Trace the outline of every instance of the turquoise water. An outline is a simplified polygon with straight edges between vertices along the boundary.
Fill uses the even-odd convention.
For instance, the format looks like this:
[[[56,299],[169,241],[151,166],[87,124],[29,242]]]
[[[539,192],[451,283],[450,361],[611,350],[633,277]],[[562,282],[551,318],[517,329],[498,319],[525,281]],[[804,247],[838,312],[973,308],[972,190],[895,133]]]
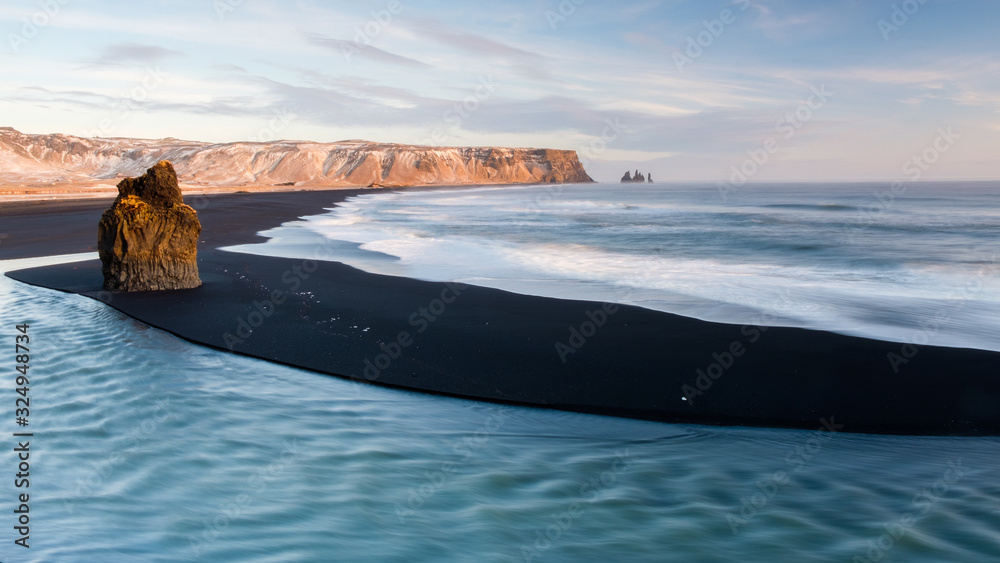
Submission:
[[[345,561],[991,561],[1000,553],[1000,439],[891,437],[785,430],[723,428],[665,424],[486,404],[376,388],[202,348],[136,322],[91,299],[26,286],[0,276],[0,328],[10,344],[16,323],[30,322],[32,365],[30,550],[13,545],[14,433],[12,371],[4,377],[2,428],[8,437],[0,459],[2,507],[0,556],[3,561],[214,561],[226,562]]]

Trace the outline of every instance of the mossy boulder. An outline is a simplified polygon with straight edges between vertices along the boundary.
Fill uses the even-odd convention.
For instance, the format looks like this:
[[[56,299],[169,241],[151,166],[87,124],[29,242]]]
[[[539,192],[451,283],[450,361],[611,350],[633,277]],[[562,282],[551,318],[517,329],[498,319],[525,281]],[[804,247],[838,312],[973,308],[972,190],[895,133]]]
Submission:
[[[197,263],[197,244],[201,231],[201,226],[194,209],[184,204],[176,174],[170,161],[161,161],[142,177],[125,179],[118,184],[119,194],[111,208],[104,212],[99,224],[98,248],[102,264],[105,290],[125,292],[186,289],[201,286]]]

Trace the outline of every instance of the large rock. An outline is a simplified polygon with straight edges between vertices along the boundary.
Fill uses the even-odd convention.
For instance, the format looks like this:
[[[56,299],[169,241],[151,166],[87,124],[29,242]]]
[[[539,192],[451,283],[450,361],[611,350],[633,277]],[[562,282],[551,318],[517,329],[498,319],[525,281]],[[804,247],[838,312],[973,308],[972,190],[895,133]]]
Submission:
[[[104,279],[104,288],[111,291],[146,291],[194,288],[201,285],[197,265],[197,244],[201,228],[196,212],[184,203],[174,168],[169,161],[161,161],[140,178],[127,178],[118,184],[119,195],[110,209],[104,212],[99,224],[98,245]]]

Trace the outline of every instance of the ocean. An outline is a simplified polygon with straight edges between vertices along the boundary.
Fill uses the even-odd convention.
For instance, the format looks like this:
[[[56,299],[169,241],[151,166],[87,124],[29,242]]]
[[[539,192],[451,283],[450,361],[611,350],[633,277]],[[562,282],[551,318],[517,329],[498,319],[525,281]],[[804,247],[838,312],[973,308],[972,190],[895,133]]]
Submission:
[[[845,561],[989,561],[1000,555],[1000,438],[901,437],[841,433],[835,419],[806,431],[667,424],[490,404],[379,388],[199,347],[137,322],[89,298],[31,287],[0,276],[0,326],[11,344],[21,322],[31,335],[30,550],[14,545],[16,516],[8,510],[0,551],[3,561]],[[725,196],[709,185],[585,186],[419,190],[358,196],[337,209],[268,231],[269,243],[239,250],[308,257],[322,236],[331,258],[373,271],[437,280],[456,280],[540,295],[626,302],[728,323],[752,319],[904,341],[923,338],[945,345],[998,349],[997,234],[1000,230],[1000,185],[983,183],[911,185],[896,195],[887,184],[755,186]],[[0,466],[8,475],[0,492],[12,507],[18,443],[8,436]],[[43,260],[0,262],[0,270],[43,264]],[[12,368],[6,379],[10,407],[15,397]],[[19,433],[13,413],[10,408],[6,429]]]
[[[496,187],[444,190],[413,190],[357,196],[327,214],[312,216],[264,232],[270,241],[231,250],[276,256],[332,259],[371,272],[436,281],[456,281],[541,296],[624,303],[716,322],[802,327],[885,340],[1000,351],[1000,182],[885,184],[774,184],[722,190],[708,184]]]

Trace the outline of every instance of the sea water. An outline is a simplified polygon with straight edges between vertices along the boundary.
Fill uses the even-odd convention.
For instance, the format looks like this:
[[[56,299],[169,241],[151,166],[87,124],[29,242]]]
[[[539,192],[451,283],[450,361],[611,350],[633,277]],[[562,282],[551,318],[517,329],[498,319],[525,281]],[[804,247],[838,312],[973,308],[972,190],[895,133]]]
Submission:
[[[333,210],[262,232],[270,241],[231,249],[275,256],[334,259],[371,272],[439,281],[458,281],[535,295],[625,303],[717,322],[805,327],[898,342],[1000,350],[1000,182],[885,184],[775,184],[723,190],[705,184],[649,184],[501,187],[380,193],[353,197]]]
[[[989,561],[1000,555],[1000,439],[899,437],[843,434],[836,419],[817,420],[815,431],[676,425],[481,403],[378,388],[198,347],[131,319],[92,299],[31,287],[0,276],[0,324],[11,355],[5,380],[7,445],[0,456],[2,506],[15,507],[16,433],[30,429],[30,550],[17,546],[13,508],[0,517],[2,561],[274,561]],[[756,203],[757,210],[733,211],[730,242],[758,252],[728,250],[720,234],[703,236],[718,258],[701,258],[729,266],[741,254],[747,283],[758,283],[765,264],[847,270],[874,289],[895,284],[904,300],[926,290],[932,303],[970,304],[958,316],[996,298],[974,285],[957,297],[904,284],[899,269],[962,283],[979,278],[978,267],[990,265],[990,236],[969,225],[996,225],[991,191],[966,188],[984,199],[949,214],[945,197],[925,219],[939,235],[921,234],[916,220],[901,227],[895,248],[870,233],[893,230],[885,224],[867,224],[857,236],[881,244],[858,252],[799,227],[797,236],[778,236],[779,227],[753,227],[784,216],[787,224],[821,224],[827,206],[860,207],[824,193],[822,204]],[[14,424],[13,342],[17,323],[28,323],[31,337],[31,422],[27,429]],[[447,217],[466,222],[450,236],[481,235],[474,204],[461,213],[435,215],[421,233],[448,232]],[[585,186],[550,195],[592,202],[600,216],[628,213],[634,204],[593,198],[600,192]],[[436,267],[406,257],[344,244],[343,254],[404,269]],[[542,229],[507,224],[494,241],[523,263],[517,240],[546,240]],[[510,276],[551,288],[608,288],[583,276],[566,283],[561,265],[554,276]],[[695,192],[692,187],[675,223],[692,238],[723,228],[693,222]],[[615,248],[596,235],[571,242],[624,256],[642,246],[623,237]],[[696,263],[695,245],[657,233],[664,251]],[[496,190],[414,192],[413,198],[492,198]],[[371,200],[401,200],[397,193],[350,201],[347,214],[372,213]],[[711,267],[701,277],[714,299],[727,295]],[[712,300],[675,291],[664,301],[703,306]],[[854,268],[835,269],[847,251],[868,257]],[[720,218],[730,202],[705,202],[703,216]],[[585,212],[563,218],[568,230],[586,231]],[[738,304],[717,314],[744,314],[742,306],[765,312],[773,303]],[[368,218],[371,233],[392,232],[376,214]],[[419,221],[403,218],[398,233],[403,241]],[[38,260],[0,263],[0,271],[43,263]],[[413,199],[394,215],[425,213]],[[594,231],[615,229],[591,216]],[[850,220],[842,217],[829,232],[842,232]],[[556,224],[542,209],[533,221]],[[520,194],[545,195],[546,191],[530,187]],[[883,304],[891,317],[908,314]],[[637,274],[636,288],[653,284]],[[490,280],[498,268],[475,275]],[[467,268],[494,267],[474,260]],[[917,240],[938,241],[921,250]],[[865,292],[844,290],[854,300]],[[495,206],[483,216],[504,213]]]

